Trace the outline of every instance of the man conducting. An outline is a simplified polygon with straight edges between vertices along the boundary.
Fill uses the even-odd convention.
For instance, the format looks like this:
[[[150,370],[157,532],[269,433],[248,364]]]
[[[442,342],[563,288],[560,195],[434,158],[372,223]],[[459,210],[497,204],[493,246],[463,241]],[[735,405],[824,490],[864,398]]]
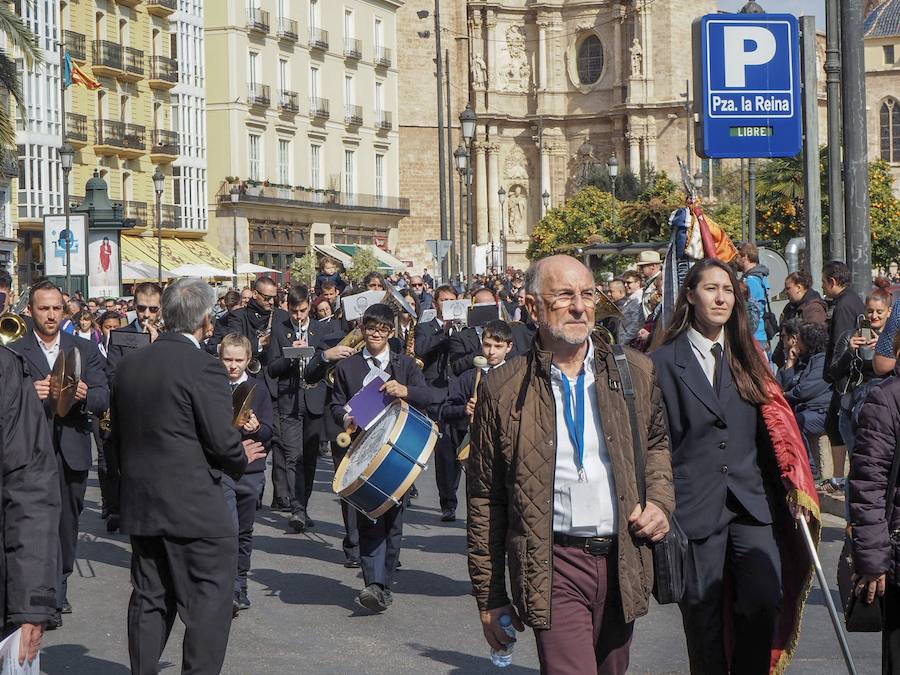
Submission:
[[[155,675],[177,611],[185,626],[182,673],[212,674],[221,672],[232,618],[233,583],[237,567],[238,535],[221,486],[224,473],[237,480],[249,463],[266,455],[262,445],[252,440],[241,442],[240,433],[231,425],[232,405],[226,369],[220,361],[200,348],[200,341],[212,331],[215,291],[200,279],[180,279],[166,288],[162,298],[162,311],[167,330],[152,345],[130,352],[120,363],[113,383],[112,410],[114,446],[120,449],[121,491],[121,532],[131,535],[133,591],[128,610],[129,649],[132,674]]]
[[[642,509],[634,472],[633,444],[628,411],[613,353],[604,341],[592,338],[596,293],[591,273],[581,262],[568,256],[553,256],[535,263],[526,274],[527,307],[539,330],[532,350],[489,372],[481,382],[473,426],[471,453],[467,464],[469,569],[485,637],[491,647],[499,649],[510,640],[500,627],[500,616],[510,614],[517,629],[524,630],[523,622],[534,628],[542,674],[626,673],[634,620],[648,611],[648,599],[653,585],[650,541],[660,541],[667,533],[674,502],[669,444],[660,392],[650,360],[629,349],[626,354],[635,391],[638,422],[646,457],[646,506]],[[505,564],[508,558],[512,598],[507,594]]]

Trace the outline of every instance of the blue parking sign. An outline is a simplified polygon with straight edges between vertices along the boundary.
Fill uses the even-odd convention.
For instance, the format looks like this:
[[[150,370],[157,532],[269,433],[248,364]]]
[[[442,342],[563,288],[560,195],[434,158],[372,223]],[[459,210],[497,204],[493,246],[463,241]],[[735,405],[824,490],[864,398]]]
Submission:
[[[700,108],[698,134],[698,152],[706,158],[749,158],[794,157],[802,151],[802,107],[800,77],[800,39],[799,22],[795,16],[786,14],[736,15],[710,14],[694,22],[695,101]]]

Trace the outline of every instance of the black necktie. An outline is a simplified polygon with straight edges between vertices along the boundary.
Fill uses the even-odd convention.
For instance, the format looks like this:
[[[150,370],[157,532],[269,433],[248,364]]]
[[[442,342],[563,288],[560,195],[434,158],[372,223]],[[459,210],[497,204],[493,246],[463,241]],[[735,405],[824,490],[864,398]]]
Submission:
[[[236,382],[232,382],[231,385],[231,389],[233,393],[237,388],[239,385],[240,384]]]
[[[713,386],[717,396],[720,394],[722,374],[722,361],[723,349],[720,343],[714,343],[711,349],[715,362],[713,380]]]

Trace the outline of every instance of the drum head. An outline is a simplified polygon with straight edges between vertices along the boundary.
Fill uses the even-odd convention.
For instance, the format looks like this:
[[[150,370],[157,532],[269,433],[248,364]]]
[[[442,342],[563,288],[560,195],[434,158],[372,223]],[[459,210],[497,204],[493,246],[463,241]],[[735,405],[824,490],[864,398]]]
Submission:
[[[361,435],[346,458],[347,465],[346,469],[340,477],[341,481],[334,486],[336,491],[340,492],[355,482],[372,463],[377,455],[387,443],[400,415],[401,409],[400,405],[395,403],[390,406],[372,427]]]

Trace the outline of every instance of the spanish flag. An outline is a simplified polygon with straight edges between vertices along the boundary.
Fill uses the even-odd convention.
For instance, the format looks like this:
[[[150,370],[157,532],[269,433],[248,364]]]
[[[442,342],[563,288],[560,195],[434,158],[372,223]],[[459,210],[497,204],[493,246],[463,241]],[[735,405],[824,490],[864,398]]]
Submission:
[[[74,64],[68,51],[66,51],[65,56],[64,79],[66,88],[73,85],[80,85],[84,86],[90,90],[94,90],[102,88],[101,83],[90,76],[76,64]]]

